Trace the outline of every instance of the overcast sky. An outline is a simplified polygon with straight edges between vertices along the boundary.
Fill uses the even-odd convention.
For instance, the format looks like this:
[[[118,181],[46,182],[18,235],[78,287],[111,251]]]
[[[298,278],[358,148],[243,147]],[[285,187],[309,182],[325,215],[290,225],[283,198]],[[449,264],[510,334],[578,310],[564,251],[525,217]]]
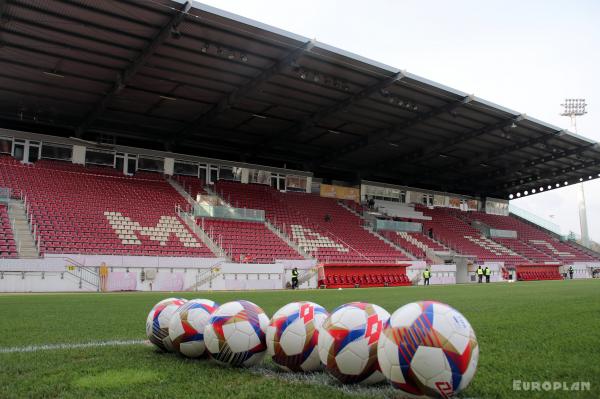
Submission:
[[[523,1],[505,0],[501,1],[461,0],[448,1],[404,0],[337,1],[331,0],[278,1],[270,0],[205,0],[204,3],[296,33],[416,74],[496,103],[563,128],[570,128],[569,119],[560,115],[562,101],[568,97],[587,99],[589,113],[578,120],[579,134],[600,142],[600,1]],[[569,187],[512,201],[518,206],[559,224],[565,234],[572,230],[579,233],[576,186]],[[600,179],[585,184],[590,234],[595,241],[600,241]]]

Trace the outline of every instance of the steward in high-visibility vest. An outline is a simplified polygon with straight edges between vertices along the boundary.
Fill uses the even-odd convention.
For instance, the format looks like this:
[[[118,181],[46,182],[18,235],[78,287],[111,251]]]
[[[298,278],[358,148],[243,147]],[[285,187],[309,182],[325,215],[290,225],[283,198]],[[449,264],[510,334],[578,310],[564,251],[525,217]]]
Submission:
[[[479,266],[476,272],[477,274],[478,279],[478,283],[482,283],[482,278],[484,274],[484,272],[481,266]]]
[[[486,266],[485,270],[484,271],[485,276],[486,280],[486,283],[490,283],[491,269],[488,269],[490,268]]]
[[[423,273],[424,283],[424,285],[429,285],[429,280],[431,276],[431,273],[428,268],[426,268]]]
[[[292,289],[294,289],[298,288],[298,272],[297,268],[293,268],[292,271]]]

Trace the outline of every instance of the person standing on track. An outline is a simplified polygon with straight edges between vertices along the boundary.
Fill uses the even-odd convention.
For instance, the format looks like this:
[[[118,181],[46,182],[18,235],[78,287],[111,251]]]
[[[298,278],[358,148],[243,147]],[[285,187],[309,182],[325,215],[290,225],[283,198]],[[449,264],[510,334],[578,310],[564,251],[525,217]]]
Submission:
[[[476,269],[476,273],[478,278],[478,283],[482,283],[483,273],[484,275],[481,265],[479,265],[477,271]]]
[[[423,273],[424,282],[424,286],[425,285],[429,286],[430,284],[429,279],[430,281],[431,273],[428,268],[426,268]]]
[[[570,278],[571,279],[573,279],[574,270],[572,265],[570,265],[568,271]]]
[[[484,271],[485,279],[486,279],[486,283],[490,283],[491,270],[486,265],[486,267]]]

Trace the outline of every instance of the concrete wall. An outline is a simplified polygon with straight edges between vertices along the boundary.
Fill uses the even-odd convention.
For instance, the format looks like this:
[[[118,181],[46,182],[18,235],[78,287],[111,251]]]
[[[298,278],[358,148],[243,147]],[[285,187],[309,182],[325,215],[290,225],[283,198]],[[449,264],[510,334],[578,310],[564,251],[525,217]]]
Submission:
[[[68,266],[80,265],[97,270],[103,264],[108,267],[109,275],[104,287],[109,290],[166,291],[239,290],[283,289],[291,279],[291,271],[294,267],[306,271],[312,270],[317,262],[313,260],[283,260],[273,264],[238,264],[225,262],[221,259],[209,258],[165,258],[114,256],[73,256],[56,256],[40,259],[22,259],[0,260],[0,292],[50,292],[73,291],[84,292],[97,291],[98,287],[82,282],[74,275],[68,272]],[[317,288],[317,273],[312,277],[299,288]],[[77,269],[72,272],[77,274]]]
[[[430,268],[431,273],[430,284],[433,285],[452,284],[456,284],[456,265],[450,264],[443,264],[439,265],[431,265]],[[419,285],[423,285],[423,281],[422,274],[426,267],[424,264],[416,264],[418,265],[413,265],[407,268],[407,275],[411,281],[417,280]]]

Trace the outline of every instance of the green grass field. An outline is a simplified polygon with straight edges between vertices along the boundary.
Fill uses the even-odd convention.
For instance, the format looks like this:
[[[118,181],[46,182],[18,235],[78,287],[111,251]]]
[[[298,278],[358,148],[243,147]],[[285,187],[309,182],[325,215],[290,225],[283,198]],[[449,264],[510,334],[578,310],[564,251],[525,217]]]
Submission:
[[[128,294],[42,294],[0,295],[0,398],[206,398],[235,398],[393,397],[394,393],[386,384],[373,388],[343,387],[322,373],[295,375],[279,372],[268,362],[256,369],[238,369],[224,368],[205,360],[187,360],[171,354],[162,354],[143,344],[10,353],[5,349],[26,346],[114,340],[145,340],[145,317],[154,303],[173,294],[155,293],[132,293]],[[384,307],[390,312],[411,301],[429,299],[445,302],[458,309],[469,319],[477,334],[481,351],[477,375],[461,397],[496,398],[530,397],[585,398],[600,397],[600,280],[501,284],[306,291],[258,292],[221,292],[181,293],[185,298],[204,297],[223,303],[230,300],[245,299],[255,302],[270,315],[286,303],[297,300],[312,300],[330,309],[349,301],[369,301]],[[528,391],[513,391],[513,380],[532,381],[591,382],[591,391]]]

